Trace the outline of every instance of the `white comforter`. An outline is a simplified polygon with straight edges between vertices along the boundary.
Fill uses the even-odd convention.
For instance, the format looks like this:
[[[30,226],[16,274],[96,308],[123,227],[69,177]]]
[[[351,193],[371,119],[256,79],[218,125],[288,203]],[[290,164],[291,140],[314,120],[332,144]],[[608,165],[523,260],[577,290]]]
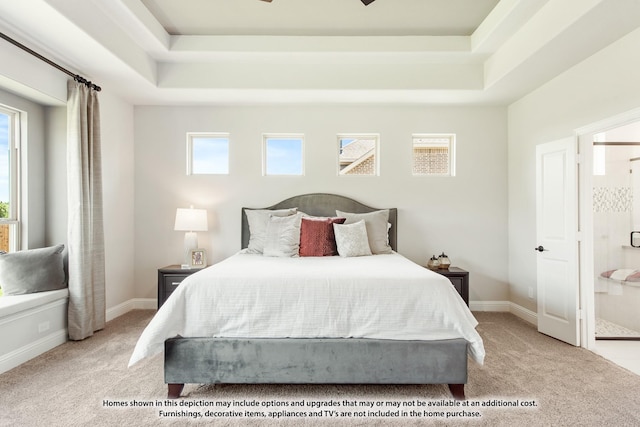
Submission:
[[[447,278],[424,268],[397,254],[345,258],[337,256],[317,257],[278,258],[239,253],[215,265],[193,274],[184,280],[167,300],[143,332],[130,359],[129,366],[144,358],[161,352],[165,339],[179,335],[185,337],[304,338],[316,337],[331,338],[345,337],[408,340],[427,340],[463,338],[470,342],[469,355],[481,365],[485,355],[482,340],[475,328],[478,323]]]

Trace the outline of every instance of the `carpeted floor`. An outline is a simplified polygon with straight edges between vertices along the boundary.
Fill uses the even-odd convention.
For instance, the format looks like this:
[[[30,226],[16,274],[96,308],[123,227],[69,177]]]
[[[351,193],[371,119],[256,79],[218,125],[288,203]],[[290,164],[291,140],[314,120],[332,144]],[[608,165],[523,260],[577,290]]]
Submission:
[[[186,425],[205,423],[222,426],[269,425],[385,425],[398,426],[412,425],[569,426],[635,426],[640,425],[640,377],[627,371],[591,352],[570,346],[538,333],[533,326],[508,313],[476,313],[487,354],[484,367],[469,363],[469,381],[466,387],[467,402],[453,407],[446,386],[440,385],[410,386],[273,385],[187,385],[181,399],[172,407],[166,399],[166,387],[163,381],[161,356],[145,360],[128,369],[127,363],[136,340],[154,311],[133,311],[109,323],[105,330],[82,342],[69,342],[0,376],[0,426],[105,426]],[[305,417],[295,417],[302,411]],[[197,412],[202,418],[192,418]],[[172,416],[179,411],[183,416]]]

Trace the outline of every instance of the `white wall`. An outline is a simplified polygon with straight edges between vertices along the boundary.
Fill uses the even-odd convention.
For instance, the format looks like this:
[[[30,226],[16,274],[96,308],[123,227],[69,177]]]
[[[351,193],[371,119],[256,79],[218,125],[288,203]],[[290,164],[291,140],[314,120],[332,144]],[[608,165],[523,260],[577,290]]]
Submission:
[[[46,244],[51,245],[67,242],[67,229],[66,156],[66,107],[46,107],[46,128],[47,140],[45,156],[46,164]]]
[[[106,298],[106,309],[113,308],[134,298],[136,285],[134,278],[134,141],[133,106],[124,101],[104,88],[100,95],[102,150],[104,222],[105,240]]]
[[[28,112],[28,153],[23,162],[28,176],[23,184],[28,186],[29,196],[25,209],[26,215],[27,234],[23,247],[35,248],[50,244],[66,242],[67,219],[66,204],[66,111],[65,105],[67,76],[57,70],[14,47],[0,42],[2,57],[0,64],[0,102]],[[100,94],[105,216],[106,273],[107,310],[115,308],[133,298],[135,291],[134,275],[133,238],[133,188],[133,107],[112,93],[107,86]]]
[[[137,297],[154,298],[156,294],[157,268],[181,262],[183,232],[172,231],[176,208],[192,205],[209,211],[210,231],[199,235],[200,245],[206,249],[210,260],[217,261],[240,250],[240,211],[243,206],[264,207],[296,194],[316,192],[330,192],[349,196],[374,207],[395,207],[399,208],[398,251],[416,262],[425,263],[431,255],[446,251],[454,265],[470,270],[471,300],[504,301],[508,299],[506,279],[507,257],[506,112],[503,108],[434,107],[298,106],[250,107],[135,107],[135,273]],[[413,177],[411,173],[411,133],[453,133],[457,134],[457,176],[453,178]],[[261,172],[261,136],[263,132],[293,132],[305,134],[306,174],[302,177],[262,177]],[[230,172],[229,176],[185,176],[187,131],[231,132]],[[379,132],[381,157],[379,177],[337,177],[337,133]]]
[[[531,93],[508,108],[509,241],[509,277],[511,301],[536,312],[536,300],[527,298],[527,287],[536,288],[536,253],[533,249],[537,244],[535,234],[535,145],[573,135],[576,129],[640,107],[640,81],[637,70],[640,65],[640,30],[636,30]]]

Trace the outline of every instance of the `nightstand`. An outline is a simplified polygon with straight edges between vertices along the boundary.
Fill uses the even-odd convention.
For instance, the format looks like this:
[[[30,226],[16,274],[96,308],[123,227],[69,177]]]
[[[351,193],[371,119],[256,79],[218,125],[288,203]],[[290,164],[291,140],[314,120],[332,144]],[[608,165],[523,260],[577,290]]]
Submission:
[[[444,269],[432,270],[442,275],[447,277],[451,282],[457,291],[462,297],[468,307],[469,305],[469,272],[460,268],[454,267],[449,267],[449,269]]]
[[[183,269],[178,265],[171,265],[158,269],[158,285],[157,296],[158,310],[169,296],[186,277],[200,270],[201,269]]]

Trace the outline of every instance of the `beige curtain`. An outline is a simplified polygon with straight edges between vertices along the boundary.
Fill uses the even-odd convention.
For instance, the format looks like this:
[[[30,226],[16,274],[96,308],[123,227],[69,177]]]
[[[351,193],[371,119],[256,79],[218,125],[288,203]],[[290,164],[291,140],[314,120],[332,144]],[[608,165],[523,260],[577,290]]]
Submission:
[[[96,331],[105,327],[105,282],[103,216],[99,105],[96,91],[83,84],[71,80],[68,84],[67,123],[67,174],[68,208],[69,292],[68,324],[69,336],[71,340],[80,340],[90,336]]]

